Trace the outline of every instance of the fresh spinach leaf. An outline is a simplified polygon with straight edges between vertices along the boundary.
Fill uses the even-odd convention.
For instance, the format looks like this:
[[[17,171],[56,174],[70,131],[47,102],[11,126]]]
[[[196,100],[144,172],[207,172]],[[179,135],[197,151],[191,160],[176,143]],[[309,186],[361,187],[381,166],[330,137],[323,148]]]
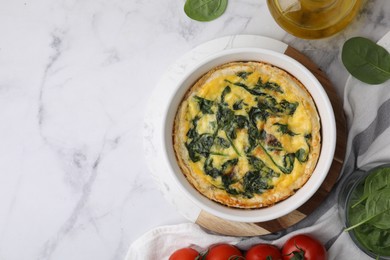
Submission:
[[[350,195],[350,199],[349,208],[347,212],[348,216],[349,226],[351,226],[345,230],[351,230],[357,239],[363,247],[377,255],[390,255],[390,232],[389,225],[390,219],[389,215],[390,187],[387,182],[390,168],[380,168],[368,175],[363,182],[357,185]],[[387,183],[383,189],[382,183]],[[364,193],[369,194],[368,197]]]
[[[356,237],[360,242],[363,246],[375,254],[382,255],[386,255],[386,256],[390,255],[390,230],[384,230],[376,228],[374,226],[367,224],[362,225],[353,230]]]
[[[363,194],[359,201],[358,201],[351,207],[353,208],[367,199],[369,195],[382,189],[386,187],[390,187],[390,168],[380,168],[373,172],[368,176],[366,178],[364,182],[364,189]]]
[[[343,64],[351,75],[365,83],[372,84],[380,84],[390,79],[390,54],[386,49],[366,38],[360,37],[355,37],[346,41],[343,46],[341,56]]]
[[[228,0],[187,0],[184,6],[184,10],[188,17],[195,20],[200,21],[210,21],[215,19],[221,16],[225,11],[227,6]]]
[[[367,218],[373,218],[369,222],[372,225],[380,229],[390,229],[390,187],[385,189],[381,190],[374,193],[369,196],[365,205],[366,209]],[[374,218],[371,217],[375,216]]]
[[[365,207],[366,211],[366,218],[358,223],[355,224],[347,228],[346,231],[348,231],[367,223],[372,225],[380,229],[390,229],[390,187],[385,189],[381,190],[370,195],[367,200]]]
[[[214,103],[214,101],[203,98],[198,96],[194,96],[194,99],[198,102],[199,106],[199,108],[203,114],[214,114],[212,107]]]

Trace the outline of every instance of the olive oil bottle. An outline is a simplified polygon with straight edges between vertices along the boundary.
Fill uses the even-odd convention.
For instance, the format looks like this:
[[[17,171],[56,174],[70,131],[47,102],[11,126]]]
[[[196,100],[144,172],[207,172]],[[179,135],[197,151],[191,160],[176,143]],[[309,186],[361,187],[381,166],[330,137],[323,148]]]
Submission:
[[[297,37],[308,39],[317,39],[331,36],[345,28],[354,18],[360,9],[363,0],[267,0],[268,7],[276,22],[286,31]]]

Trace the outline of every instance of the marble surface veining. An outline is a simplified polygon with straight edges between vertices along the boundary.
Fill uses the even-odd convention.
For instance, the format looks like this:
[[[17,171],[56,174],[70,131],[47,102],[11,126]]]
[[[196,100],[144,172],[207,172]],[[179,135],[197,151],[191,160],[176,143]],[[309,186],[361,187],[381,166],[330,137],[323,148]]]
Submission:
[[[340,46],[348,38],[359,34],[378,41],[390,28],[390,3],[386,0],[373,0],[366,3],[356,20],[343,32],[331,38],[317,41],[300,40],[286,33],[272,20],[264,0],[231,0],[225,14],[214,22],[202,23],[190,20],[183,12],[184,0],[36,0],[0,1],[0,235],[0,260],[45,259],[123,259],[131,242],[151,228],[162,225],[187,222],[162,196],[149,172],[142,151],[143,116],[148,97],[165,70],[178,58],[197,45],[218,37],[237,34],[253,34],[267,36],[286,42],[312,58],[330,77],[341,97],[345,81],[348,75],[339,60]]]

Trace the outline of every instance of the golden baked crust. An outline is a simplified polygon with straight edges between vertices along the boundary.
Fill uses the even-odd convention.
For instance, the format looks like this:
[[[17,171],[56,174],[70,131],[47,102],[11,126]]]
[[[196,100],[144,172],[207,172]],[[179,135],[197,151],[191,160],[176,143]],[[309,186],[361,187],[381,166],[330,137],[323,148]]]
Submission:
[[[203,195],[226,206],[242,208],[258,208],[270,206],[288,197],[305,184],[313,172],[319,156],[321,143],[320,120],[314,102],[305,87],[293,76],[281,69],[263,62],[233,62],[218,67],[205,74],[189,89],[179,107],[175,118],[173,132],[173,144],[178,163],[183,173],[191,184]]]

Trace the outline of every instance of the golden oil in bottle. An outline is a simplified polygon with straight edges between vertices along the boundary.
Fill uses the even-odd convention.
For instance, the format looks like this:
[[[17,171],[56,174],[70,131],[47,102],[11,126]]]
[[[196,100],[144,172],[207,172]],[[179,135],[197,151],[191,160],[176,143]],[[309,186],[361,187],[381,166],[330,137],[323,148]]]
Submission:
[[[316,39],[328,37],[342,30],[354,19],[360,8],[362,0],[267,0],[268,7],[276,22],[286,31],[297,37],[308,39]]]

